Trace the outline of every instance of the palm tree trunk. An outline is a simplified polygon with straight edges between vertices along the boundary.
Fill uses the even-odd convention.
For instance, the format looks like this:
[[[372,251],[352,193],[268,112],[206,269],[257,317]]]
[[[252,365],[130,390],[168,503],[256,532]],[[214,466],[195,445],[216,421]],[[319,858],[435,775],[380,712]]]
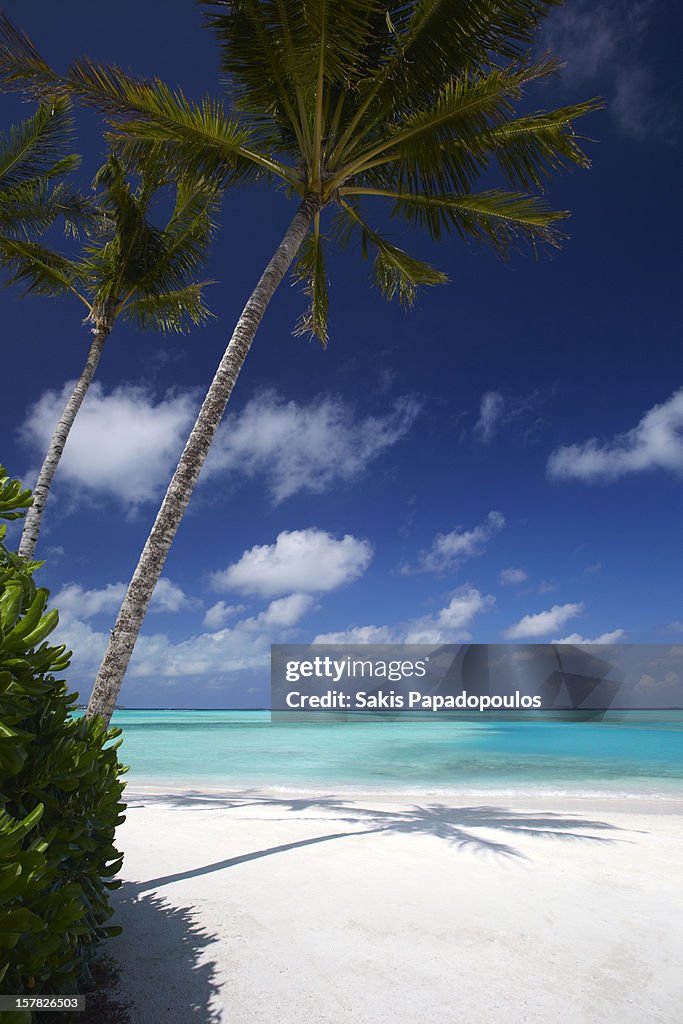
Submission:
[[[306,195],[278,248],[268,264],[244,308],[208,391],[145,545],[123,601],[90,697],[86,713],[89,718],[100,714],[108,725],[151,597],[231,394],[268,304],[291,264],[303,241],[313,216],[321,204],[318,195]]]
[[[19,555],[29,559],[33,557],[37,543],[43,515],[50,487],[73,424],[97,369],[104,345],[114,325],[114,321],[111,311],[107,310],[102,317],[97,319],[93,331],[93,338],[83,370],[65,406],[52,437],[33,492],[33,503],[29,508],[25,519],[18,551]]]

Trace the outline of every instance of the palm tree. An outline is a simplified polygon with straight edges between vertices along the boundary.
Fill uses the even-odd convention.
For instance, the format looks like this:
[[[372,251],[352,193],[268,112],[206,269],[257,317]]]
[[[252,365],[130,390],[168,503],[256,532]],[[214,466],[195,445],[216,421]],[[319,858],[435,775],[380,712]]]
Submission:
[[[174,474],[126,594],[92,693],[87,713],[109,719],[155,585],[238,376],[271,297],[296,258],[295,272],[304,282],[311,302],[297,329],[327,341],[326,217],[331,239],[344,245],[359,236],[364,257],[373,254],[375,282],[385,296],[412,305],[418,286],[444,282],[447,275],[411,255],[370,225],[364,207],[388,202],[392,216],[437,238],[449,231],[491,246],[503,256],[522,242],[559,244],[558,222],[567,214],[552,210],[535,194],[551,173],[569,165],[589,166],[571,125],[600,104],[590,101],[546,112],[517,113],[516,106],[526,87],[545,79],[559,68],[552,56],[531,59],[527,54],[539,24],[559,0],[410,0],[392,3],[370,0],[211,0],[207,22],[219,41],[230,112],[222,100],[208,97],[197,103],[158,80],[145,81],[88,60],[76,62],[64,77],[54,74],[26,37],[4,19],[0,24],[0,77],[5,85],[40,95],[44,89],[59,89],[105,114],[121,152],[139,161],[156,156],[226,186],[260,178],[280,183],[299,204],[291,223],[243,309]],[[496,169],[505,187],[473,191],[478,179]]]
[[[177,185],[174,209],[164,230],[157,229],[148,221],[148,211],[154,195],[165,183],[158,170],[150,165],[142,173],[138,187],[134,189],[128,179],[125,164],[112,154],[96,176],[94,186],[101,191],[95,205],[96,227],[80,256],[74,260],[37,242],[23,239],[6,239],[0,245],[0,266],[13,272],[9,282],[26,285],[26,291],[52,296],[71,294],[86,308],[86,323],[91,325],[92,339],[82,371],[69,396],[52,437],[35,485],[33,501],[25,520],[18,553],[30,560],[33,556],[50,487],[72,426],[96,371],[106,341],[119,318],[135,320],[140,328],[182,332],[204,321],[209,315],[202,296],[205,283],[193,279],[206,257],[214,226],[213,214],[217,205],[216,189],[185,177]]]

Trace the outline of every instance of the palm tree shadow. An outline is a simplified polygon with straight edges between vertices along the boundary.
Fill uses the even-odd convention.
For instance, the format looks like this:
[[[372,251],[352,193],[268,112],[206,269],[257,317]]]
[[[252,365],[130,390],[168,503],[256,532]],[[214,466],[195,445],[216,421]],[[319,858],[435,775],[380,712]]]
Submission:
[[[136,887],[124,882],[121,888],[112,893],[111,901],[115,911],[115,923],[124,927],[121,937],[109,940],[107,952],[115,958],[120,968],[120,979],[116,995],[131,1003],[135,1011],[135,1020],[162,1020],[168,1024],[189,1024],[192,1020],[204,1024],[217,1024],[221,1020],[217,998],[221,989],[216,980],[216,964],[205,957],[205,951],[218,939],[195,922],[193,908],[171,906],[161,896],[136,893]]]
[[[457,849],[467,849],[473,852],[522,859],[528,859],[507,840],[514,837],[531,836],[554,840],[607,844],[625,840],[612,835],[622,830],[606,822],[569,815],[550,813],[520,813],[507,808],[487,805],[455,807],[440,803],[388,809],[370,808],[336,798],[285,799],[250,795],[220,797],[189,793],[155,798],[157,802],[179,806],[196,806],[227,809],[268,808],[286,812],[284,817],[267,820],[286,820],[295,813],[296,821],[320,823],[326,819],[344,825],[344,829],[245,853],[184,871],[128,884],[128,892],[140,894],[175,882],[232,868],[244,863],[311,846],[364,835],[387,833],[434,837]],[[325,819],[305,816],[306,810],[323,810],[330,816]],[[486,830],[488,834],[483,836],[479,830]]]

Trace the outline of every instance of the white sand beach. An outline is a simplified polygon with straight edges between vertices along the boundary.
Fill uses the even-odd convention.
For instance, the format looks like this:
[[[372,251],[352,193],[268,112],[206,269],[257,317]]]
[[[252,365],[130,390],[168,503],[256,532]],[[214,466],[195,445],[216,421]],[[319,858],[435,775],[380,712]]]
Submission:
[[[480,795],[360,796],[193,790],[128,789],[128,817],[118,834],[118,846],[125,851],[124,884],[113,896],[124,934],[107,947],[124,968],[119,993],[132,1000],[134,1024],[205,1022],[227,1024],[609,1024],[671,1024],[682,1019],[683,881],[683,801],[484,797]]]

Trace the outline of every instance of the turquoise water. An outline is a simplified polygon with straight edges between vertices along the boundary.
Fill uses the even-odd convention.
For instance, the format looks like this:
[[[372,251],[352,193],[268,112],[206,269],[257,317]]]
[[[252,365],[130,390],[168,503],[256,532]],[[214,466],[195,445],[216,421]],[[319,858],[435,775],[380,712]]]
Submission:
[[[502,791],[549,791],[670,796],[683,795],[683,712],[616,712],[594,722],[472,720],[458,721],[432,717],[421,719],[364,719],[347,722],[323,721],[271,722],[269,711],[117,711],[112,722],[123,729],[122,760],[130,766],[129,784],[153,782],[227,787],[256,786],[264,788],[365,789],[456,791],[464,788]]]

